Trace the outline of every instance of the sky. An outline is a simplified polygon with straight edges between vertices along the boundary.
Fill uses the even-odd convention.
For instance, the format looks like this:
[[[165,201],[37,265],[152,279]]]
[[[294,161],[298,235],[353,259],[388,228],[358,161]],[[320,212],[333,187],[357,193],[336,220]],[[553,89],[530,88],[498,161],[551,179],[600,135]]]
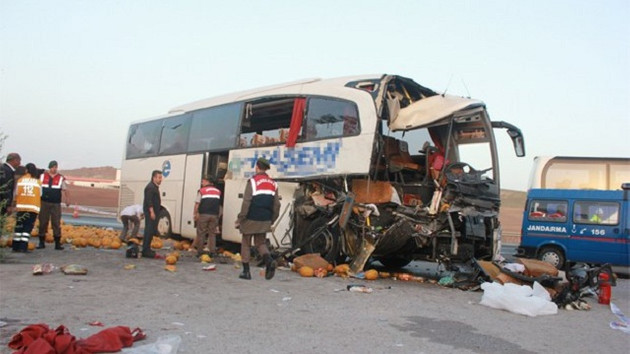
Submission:
[[[5,136],[0,153],[20,152],[23,163],[32,162],[44,168],[50,160],[58,160],[60,170],[84,167],[121,166],[126,134],[130,122],[165,114],[171,108],[197,100],[243,90],[311,77],[329,78],[352,75],[380,73],[402,75],[436,91],[483,100],[492,119],[510,122],[524,131],[527,157],[517,158],[505,131],[497,131],[502,189],[526,190],[534,156],[585,156],[630,157],[630,1],[535,0],[523,1],[328,1],[248,1],[162,0],[54,1],[0,0],[0,132]]]

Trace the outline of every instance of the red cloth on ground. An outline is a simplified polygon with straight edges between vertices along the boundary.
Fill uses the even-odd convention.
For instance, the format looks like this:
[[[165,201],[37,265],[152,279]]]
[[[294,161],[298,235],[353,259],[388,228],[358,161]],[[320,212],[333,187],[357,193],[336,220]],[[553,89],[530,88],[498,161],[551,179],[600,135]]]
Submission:
[[[18,350],[13,354],[85,354],[109,352],[115,352],[119,351],[124,347],[132,346],[134,341],[146,338],[144,334],[138,327],[132,332],[128,327],[122,326],[118,326],[105,329],[85,339],[77,340],[68,330],[65,326],[61,325],[52,331],[46,324],[34,324],[26,327],[16,334],[12,338],[8,345],[10,348]]]

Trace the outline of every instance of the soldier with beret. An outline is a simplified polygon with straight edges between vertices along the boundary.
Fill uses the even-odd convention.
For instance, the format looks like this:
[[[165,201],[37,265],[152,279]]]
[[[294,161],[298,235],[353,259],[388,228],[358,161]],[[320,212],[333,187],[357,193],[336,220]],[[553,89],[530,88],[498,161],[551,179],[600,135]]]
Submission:
[[[265,173],[270,167],[269,161],[264,158],[259,158],[256,163],[255,170],[256,174],[248,180],[243,198],[241,210],[237,217],[236,226],[242,234],[241,253],[243,268],[242,272],[238,277],[242,279],[251,279],[250,266],[250,250],[252,237],[254,240],[254,244],[260,254],[263,258],[265,265],[265,277],[267,280],[272,279],[275,273],[276,263],[271,256],[266,244],[266,233],[270,231],[272,223],[279,217],[280,203],[277,188],[277,183]]]
[[[41,201],[41,207],[39,215],[39,244],[37,248],[41,249],[45,248],[45,237],[49,223],[52,224],[53,234],[55,245],[55,250],[63,250],[61,243],[61,210],[62,196],[65,197],[66,205],[70,205],[66,180],[64,176],[58,173],[58,165],[57,161],[53,160],[48,165],[49,170],[42,174],[40,178],[42,188]]]

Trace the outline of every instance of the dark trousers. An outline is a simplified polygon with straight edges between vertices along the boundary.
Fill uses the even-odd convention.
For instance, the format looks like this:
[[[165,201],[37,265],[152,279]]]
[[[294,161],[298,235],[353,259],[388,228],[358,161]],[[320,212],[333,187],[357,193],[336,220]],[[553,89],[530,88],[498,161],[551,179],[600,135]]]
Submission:
[[[37,213],[33,212],[27,212],[21,211],[17,212],[16,219],[16,224],[14,230],[14,235],[13,239],[12,248],[15,251],[26,251],[28,247],[29,240],[30,234],[34,226],[35,222],[37,218]]]
[[[151,242],[153,237],[157,232],[157,215],[155,220],[151,220],[150,213],[146,213],[147,217],[145,219],[145,224],[143,240],[142,248],[142,252],[147,252],[151,250]]]
[[[61,229],[60,225],[61,217],[61,203],[53,203],[42,201],[39,216],[39,236],[45,236],[47,231],[49,222],[52,224],[52,229],[54,238],[61,238]]]
[[[121,240],[124,241],[126,240],[129,229],[132,229],[130,236],[133,238],[138,236],[138,233],[140,224],[140,220],[137,215],[122,215],[121,220],[123,227],[120,237]]]

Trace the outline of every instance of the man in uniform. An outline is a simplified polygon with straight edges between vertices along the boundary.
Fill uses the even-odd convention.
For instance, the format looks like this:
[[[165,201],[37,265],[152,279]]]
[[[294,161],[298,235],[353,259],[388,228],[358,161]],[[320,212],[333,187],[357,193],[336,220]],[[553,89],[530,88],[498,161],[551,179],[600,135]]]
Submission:
[[[15,170],[21,163],[21,158],[19,154],[15,153],[9,153],[6,158],[5,162],[0,169],[0,217],[11,215],[13,210],[12,206],[15,182]]]
[[[265,173],[270,167],[269,161],[263,158],[259,158],[256,163],[255,170],[256,174],[248,181],[243,198],[242,208],[237,218],[236,225],[242,234],[241,251],[243,270],[239,277],[242,279],[251,279],[250,266],[249,268],[251,240],[253,236],[254,244],[262,256],[265,263],[265,277],[267,280],[272,279],[275,273],[276,263],[272,258],[266,245],[266,234],[271,228],[272,223],[278,218],[280,209],[280,203],[277,191],[277,183]]]
[[[55,245],[55,250],[61,250],[65,249],[61,245],[61,229],[60,225],[61,221],[61,211],[62,193],[65,198],[67,206],[70,204],[66,180],[64,176],[58,173],[58,162],[54,160],[48,164],[49,170],[41,175],[40,179],[42,187],[42,199],[41,208],[39,216],[39,244],[37,248],[41,249],[45,248],[45,238],[49,223],[52,224],[53,234]]]
[[[156,258],[156,253],[151,250],[151,242],[153,237],[157,232],[157,223],[158,221],[157,216],[161,207],[161,200],[159,188],[163,178],[162,171],[158,170],[152,171],[151,180],[144,189],[143,211],[145,215],[145,225],[142,248],[142,257],[147,258]]]
[[[193,245],[197,250],[197,256],[201,256],[205,252],[209,253],[213,257],[216,252],[216,231],[222,211],[221,202],[221,191],[215,187],[214,178],[205,175],[202,179],[202,186],[199,190],[195,201],[194,214],[194,220],[196,221],[197,233]]]
[[[17,180],[15,195],[17,213],[12,246],[13,252],[29,252],[28,249],[29,238],[40,210],[41,200],[41,183],[39,179],[39,171],[33,163],[26,164],[26,173]]]

